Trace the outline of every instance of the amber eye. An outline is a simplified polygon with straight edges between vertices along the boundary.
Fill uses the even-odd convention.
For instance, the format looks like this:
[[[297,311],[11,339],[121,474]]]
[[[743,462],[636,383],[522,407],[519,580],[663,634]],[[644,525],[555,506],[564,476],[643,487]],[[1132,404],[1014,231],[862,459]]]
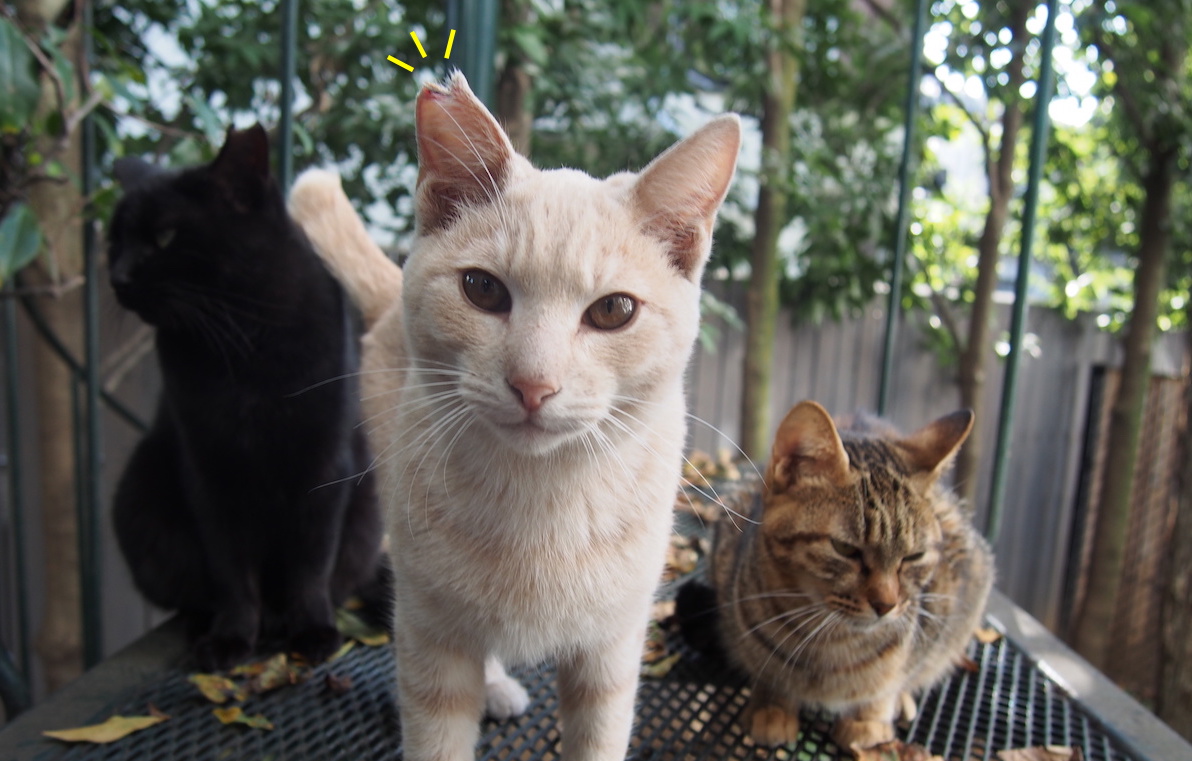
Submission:
[[[462,287],[465,295],[474,305],[483,310],[491,312],[502,313],[510,311],[512,305],[510,295],[504,284],[493,275],[482,270],[467,270],[462,277]]]
[[[158,231],[155,237],[155,242],[158,248],[166,248],[175,237],[176,229],[171,227],[172,228],[164,228]]]
[[[635,314],[637,303],[633,298],[625,294],[613,294],[601,298],[590,306],[585,313],[586,321],[595,328],[602,330],[613,330],[628,324]]]
[[[834,550],[840,555],[849,559],[857,559],[861,557],[861,550],[857,547],[852,545],[835,539],[831,539],[831,543]]]

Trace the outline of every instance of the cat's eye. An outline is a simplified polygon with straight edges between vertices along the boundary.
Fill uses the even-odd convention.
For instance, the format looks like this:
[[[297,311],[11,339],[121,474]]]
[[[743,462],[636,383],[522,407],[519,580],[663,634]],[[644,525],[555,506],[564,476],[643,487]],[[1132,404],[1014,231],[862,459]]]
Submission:
[[[831,539],[832,546],[835,552],[844,557],[850,559],[859,559],[862,554],[861,550],[855,546],[835,539]]]
[[[491,312],[502,313],[510,311],[512,306],[511,297],[505,285],[492,274],[482,270],[476,269],[465,271],[462,276],[462,289],[469,301],[482,310]]]
[[[903,562],[914,563],[919,561],[924,558],[925,554],[924,552],[918,552],[904,556]]]
[[[603,297],[590,305],[585,314],[585,322],[600,330],[613,330],[624,326],[630,322],[636,312],[637,302],[630,296],[618,293]]]
[[[158,248],[164,249],[171,243],[175,236],[176,232],[175,228],[172,227],[168,228],[163,228],[156,233],[155,242]]]

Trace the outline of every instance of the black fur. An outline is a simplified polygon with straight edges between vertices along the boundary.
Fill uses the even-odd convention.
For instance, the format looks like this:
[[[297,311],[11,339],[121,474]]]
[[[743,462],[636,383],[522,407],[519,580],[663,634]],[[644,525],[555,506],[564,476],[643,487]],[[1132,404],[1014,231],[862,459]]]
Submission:
[[[285,210],[283,198],[268,169],[268,140],[261,126],[233,132],[212,164],[170,173],[131,158],[118,162],[115,173],[126,191],[111,220],[109,262],[113,287],[121,304],[155,327],[163,389],[153,426],[136,448],[116,489],[113,512],[117,537],[138,589],[156,606],[179,610],[190,622],[200,667],[221,670],[249,656],[260,638],[282,638],[289,649],[318,661],[339,647],[333,608],[355,591],[375,602],[385,597],[379,510],[371,476],[360,477],[371,462],[363,432],[358,426],[358,333],[343,293]]]
[[[718,625],[718,607],[716,590],[700,581],[692,579],[686,582],[679,588],[675,600],[675,615],[684,638],[689,646],[704,657],[717,662],[726,662],[726,651],[721,642]]]

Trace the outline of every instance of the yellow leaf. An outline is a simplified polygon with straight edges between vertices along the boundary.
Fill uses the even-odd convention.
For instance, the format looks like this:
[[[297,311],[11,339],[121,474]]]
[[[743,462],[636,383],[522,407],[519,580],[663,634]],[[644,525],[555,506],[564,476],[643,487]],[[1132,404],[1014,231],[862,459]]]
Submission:
[[[1046,746],[1044,747],[1036,747],[1013,749],[998,751],[997,758],[1001,761],[1077,761],[1084,757],[1078,748],[1074,748],[1063,746]]]
[[[228,708],[221,708],[213,709],[213,713],[220,722],[226,725],[236,723],[259,729],[270,730],[274,729],[274,725],[261,714],[247,716],[239,706],[233,706]]]
[[[341,634],[366,646],[380,646],[390,643],[388,633],[383,630],[371,626],[360,617],[350,611],[340,608],[336,613],[336,625]]]
[[[978,628],[974,631],[974,636],[981,644],[992,644],[998,642],[1003,636],[1000,632],[994,629],[986,627]]]
[[[117,715],[100,724],[64,730],[44,731],[42,735],[67,742],[111,743],[133,733],[162,722],[165,718],[157,716],[134,716],[126,717]]]
[[[651,664],[643,665],[641,669],[641,675],[648,678],[662,678],[669,674],[669,673],[681,658],[681,653],[674,653],[674,654],[656,662]]]
[[[285,653],[279,653],[263,663],[262,667],[249,683],[250,692],[259,693],[296,683],[299,677],[299,668],[288,663]]]
[[[220,675],[199,673],[190,675],[187,680],[195,685],[206,698],[212,702],[219,704],[227,702],[229,698],[236,700],[243,700],[246,696],[244,690],[228,678]]]
[[[350,639],[346,639],[338,650],[333,655],[328,658],[328,663],[337,660],[347,654],[355,645],[357,641]]]

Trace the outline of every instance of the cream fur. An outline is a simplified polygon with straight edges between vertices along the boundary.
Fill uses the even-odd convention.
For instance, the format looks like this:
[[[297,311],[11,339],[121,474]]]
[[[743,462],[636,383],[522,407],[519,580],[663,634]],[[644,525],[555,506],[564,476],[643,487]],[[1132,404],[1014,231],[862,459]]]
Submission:
[[[445,88],[427,88],[419,98],[419,234],[402,279],[367,237],[333,176],[307,173],[296,183],[291,204],[295,216],[366,314],[370,328],[364,343],[364,404],[388,517],[396,584],[396,643],[405,758],[411,761],[472,759],[481,712],[512,713],[525,705],[497,663],[558,663],[564,754],[569,761],[624,759],[649,606],[663,565],[686,430],[682,376],[699,326],[699,281],[709,248],[711,225],[735,166],[740,131],[736,116],[720,117],[641,172],[600,181],[574,170],[538,171],[516,153],[458,74]],[[461,287],[461,273],[483,269],[507,285],[514,307],[507,313],[486,312],[469,303]],[[637,299],[636,317],[619,331],[601,331],[584,322],[585,309],[604,296],[624,293]],[[529,413],[513,388],[526,382],[554,390],[538,410]]]

